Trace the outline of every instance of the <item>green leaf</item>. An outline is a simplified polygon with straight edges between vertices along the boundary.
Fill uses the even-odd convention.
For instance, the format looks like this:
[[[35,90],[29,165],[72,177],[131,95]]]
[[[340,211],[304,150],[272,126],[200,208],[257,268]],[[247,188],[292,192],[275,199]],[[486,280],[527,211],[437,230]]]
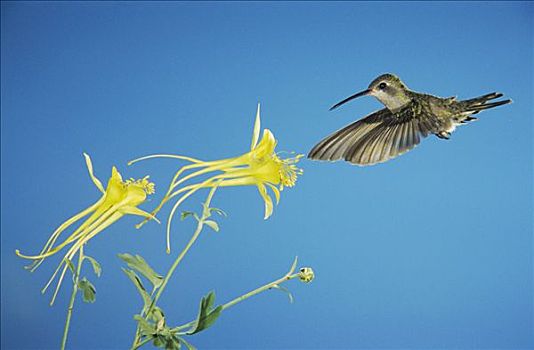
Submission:
[[[179,339],[175,336],[169,333],[170,334],[158,334],[154,336],[153,345],[159,348],[163,348],[167,350],[179,350],[181,347],[181,343]]]
[[[122,254],[118,254],[119,258],[120,258],[127,263],[129,267],[136,270],[148,279],[152,284],[155,288],[159,288],[163,282],[163,277],[154,271],[143,258],[139,255],[132,256],[131,254],[126,253]]]
[[[95,302],[96,298],[96,290],[94,286],[84,277],[81,281],[78,282],[78,287],[81,291],[83,296],[83,301],[87,303],[91,303]]]
[[[204,223],[214,230],[214,231],[219,232],[219,228],[218,223],[212,220],[205,220]]]
[[[96,276],[99,277],[100,277],[102,270],[100,264],[93,258],[89,256],[84,256],[84,260],[85,259],[89,260],[93,268],[93,270]]]
[[[166,338],[166,350],[180,350],[181,346],[181,345],[177,337],[172,335],[167,337]]]
[[[156,336],[155,336],[153,341],[153,345],[157,347],[164,347],[165,345],[165,338],[162,336],[158,335]]]
[[[165,320],[166,319],[162,318],[157,322],[156,323],[156,332],[166,334],[170,334],[169,330],[168,329],[165,324]]]
[[[191,211],[184,211],[182,212],[181,213],[180,219],[182,220],[182,221],[186,219],[189,216],[194,216],[197,215],[193,212]]]
[[[68,267],[71,271],[73,274],[75,278],[76,275],[76,270],[74,266],[74,265],[70,259],[65,258],[65,261]]]
[[[291,275],[294,271],[297,265],[298,260],[298,256],[295,256],[295,258],[290,269],[288,273],[288,275]]]
[[[208,311],[212,309],[215,301],[215,293],[214,291],[210,291],[206,296],[202,298],[201,303],[201,310],[203,309],[208,310]]]
[[[143,300],[146,309],[150,306],[151,302],[151,298],[144,287],[140,279],[136,273],[132,270],[124,268],[122,268],[122,269],[128,277],[134,284],[141,296]]]
[[[286,288],[282,286],[279,285],[275,285],[272,287],[286,293],[288,296],[290,304],[294,302],[294,299],[292,293]]]
[[[227,216],[226,212],[219,208],[211,207],[210,210],[210,212],[214,212],[221,216],[227,217]]]
[[[150,316],[149,318],[156,322],[156,323],[163,319],[164,319],[164,314],[162,310],[159,307],[155,306],[151,309]]]
[[[136,314],[135,316],[134,314],[134,319],[138,322],[140,331],[143,336],[152,336],[156,334],[156,330],[154,326],[147,321],[142,317],[140,315]]]
[[[195,347],[184,339],[185,338],[179,337],[178,336],[178,340],[184,345],[185,345],[188,350],[197,350],[196,347]]]
[[[141,336],[150,337],[156,347],[168,350],[180,350],[182,342],[168,326],[166,325],[162,310],[158,307],[154,307],[154,310],[151,314],[150,318],[156,321],[152,322],[144,318],[140,315],[135,315],[134,318],[138,322]],[[185,345],[190,349],[189,344]]]
[[[215,294],[212,290],[208,295],[202,298],[201,301],[198,316],[194,326],[192,328],[187,334],[190,335],[194,334],[206,329],[212,325],[217,319],[222,311],[222,306],[220,305],[215,308],[213,306],[215,299]]]

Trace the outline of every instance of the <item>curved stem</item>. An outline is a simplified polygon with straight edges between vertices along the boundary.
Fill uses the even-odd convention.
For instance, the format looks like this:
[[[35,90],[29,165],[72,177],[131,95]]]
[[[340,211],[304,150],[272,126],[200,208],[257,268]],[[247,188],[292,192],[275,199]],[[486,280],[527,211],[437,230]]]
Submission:
[[[198,237],[203,228],[203,224],[202,220],[200,220],[195,231],[193,235],[185,247],[177,258],[174,262],[169,270],[166,275],[161,286],[152,301],[150,306],[144,315],[149,315],[152,310],[161,296],[167,284],[178,266],[188,251],[194,243]],[[132,349],[136,349],[142,344],[140,343],[138,344],[140,336],[140,329],[138,324],[136,333],[132,347]]]
[[[61,350],[65,349],[67,339],[70,325],[70,322],[73,310],[75,299],[78,289],[79,275],[80,275],[82,263],[84,258],[83,253],[83,245],[79,251],[79,258],[76,272],[74,278],[73,285],[73,289],[68,307],[66,320],[65,325],[64,332],[61,345]]]
[[[223,305],[221,312],[243,301],[264,291],[268,290],[281,284],[282,283],[298,277],[299,277],[299,273],[293,273],[295,269],[297,260],[295,260],[293,264],[288,273],[287,273],[282,277],[255,289],[228,302]],[[195,325],[196,319],[195,321],[191,321],[183,325],[174,328],[170,331],[176,333],[184,329],[188,329]]]
[[[191,247],[199,236],[202,230],[203,226],[203,221],[200,221],[197,225],[197,227],[193,235],[185,247],[174,262],[164,279],[162,284],[157,293],[152,304],[156,304],[159,299],[172,275]]]
[[[139,341],[140,333],[140,329],[141,328],[137,327],[134,338],[134,340],[131,346],[132,349],[137,349],[152,339],[148,337],[136,346],[137,342]],[[154,286],[152,291],[150,295],[151,298],[153,298],[155,291],[156,293],[157,287]],[[141,316],[144,316],[146,311],[147,311],[146,306],[143,306],[143,308],[141,312]]]
[[[174,272],[189,250],[198,238],[202,230],[204,225],[204,221],[209,217],[210,213],[205,213],[204,210],[202,215],[198,222],[196,229],[192,237],[173,263],[171,267],[168,271],[162,283],[152,301],[149,307],[144,315],[145,319],[151,312],[161,296],[166,287]],[[139,343],[140,334],[139,329],[139,324],[138,324],[133,344],[131,350],[136,349],[150,341],[150,338],[146,339]],[[209,207],[215,191],[217,188],[217,183],[211,189],[206,200],[205,205]],[[143,313],[140,314],[143,316]]]

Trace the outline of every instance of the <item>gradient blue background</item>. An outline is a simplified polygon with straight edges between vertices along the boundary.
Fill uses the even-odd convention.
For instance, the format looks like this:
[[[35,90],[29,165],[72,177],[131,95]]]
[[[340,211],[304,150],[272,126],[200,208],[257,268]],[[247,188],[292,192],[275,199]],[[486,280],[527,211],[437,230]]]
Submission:
[[[186,322],[196,315],[199,298],[213,288],[222,303],[284,274],[297,253],[302,264],[314,267],[317,278],[310,286],[293,281],[286,285],[296,296],[292,305],[284,294],[273,290],[228,310],[211,329],[189,339],[200,348],[533,348],[533,194],[532,190],[533,4],[523,3],[24,3],[2,2],[1,27],[2,206],[1,349],[58,349],[71,287],[65,284],[54,307],[48,307],[49,296],[38,293],[59,261],[55,256],[30,275],[13,250],[36,254],[56,226],[100,197],[87,175],[81,152],[91,154],[97,176],[105,182],[115,164],[126,178],[150,175],[157,185],[157,195],[142,208],[154,208],[174,171],[184,163],[162,159],[126,167],[128,159],[155,152],[177,153],[212,159],[237,155],[248,150],[256,103],[262,102],[262,121],[279,139],[279,149],[305,153],[325,135],[381,107],[373,98],[363,98],[331,113],[327,109],[335,102],[363,88],[378,74],[394,71],[410,88],[442,96],[471,97],[502,90],[515,103],[480,114],[480,121],[459,129],[448,142],[431,137],[415,150],[386,164],[366,168],[302,160],[305,171],[295,188],[285,190],[271,220],[263,221],[263,204],[255,188],[224,189],[217,193],[213,204],[226,210],[230,217],[220,220],[221,233],[205,232],[179,270],[161,301],[171,324]],[[121,270],[117,252],[141,253],[158,271],[165,272],[173,258],[164,254],[164,227],[152,224],[135,231],[136,218],[127,217],[100,234],[85,250],[104,266],[100,280],[86,272],[98,289],[96,304],[77,302],[69,340],[70,349],[128,348],[135,328],[132,318],[142,302]],[[176,224],[173,231],[174,255],[190,236],[193,222]],[[205,194],[193,198],[183,209],[197,210]]]

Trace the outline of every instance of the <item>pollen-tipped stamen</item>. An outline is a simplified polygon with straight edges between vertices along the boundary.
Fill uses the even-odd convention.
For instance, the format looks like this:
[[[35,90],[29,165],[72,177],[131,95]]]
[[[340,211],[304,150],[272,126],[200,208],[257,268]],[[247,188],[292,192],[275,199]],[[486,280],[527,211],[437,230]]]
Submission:
[[[303,175],[303,170],[294,165],[304,156],[300,154],[291,158],[281,159],[276,155],[276,160],[282,164],[279,171],[281,186],[282,190],[284,186],[287,187],[293,187],[297,180],[298,175]]]

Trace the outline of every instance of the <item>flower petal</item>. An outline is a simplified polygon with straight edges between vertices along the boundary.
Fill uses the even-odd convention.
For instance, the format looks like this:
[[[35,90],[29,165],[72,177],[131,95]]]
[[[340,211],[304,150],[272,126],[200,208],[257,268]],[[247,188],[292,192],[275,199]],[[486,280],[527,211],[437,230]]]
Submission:
[[[186,181],[203,174],[215,171],[226,171],[226,169],[232,169],[232,166],[240,165],[242,162],[239,157],[235,158],[224,159],[223,161],[211,162],[216,165],[210,165],[207,163],[197,164],[193,164],[182,167],[175,175],[171,183],[170,190],[174,189],[179,185]],[[203,167],[205,168],[191,173],[183,177],[179,180],[177,180],[180,174],[182,174],[186,170],[188,170],[199,167]]]
[[[273,154],[276,146],[277,142],[272,132],[268,129],[264,129],[262,138],[255,149],[251,152],[256,159],[260,159],[266,156]]]
[[[71,260],[74,255],[78,252],[81,247],[100,232],[121,218],[124,214],[119,212],[115,212],[103,222],[78,240],[71,248],[65,256],[67,259]],[[64,268],[58,280],[58,283],[55,290],[51,300],[50,305],[53,305],[63,280],[67,267],[66,263]],[[49,286],[49,282],[45,288]]]
[[[141,216],[147,219],[152,219],[159,223],[161,223],[155,216],[136,207],[132,206],[124,206],[119,209],[120,213],[127,214]]]
[[[231,178],[225,177],[225,178],[219,185],[219,187],[243,186],[254,185],[258,184],[258,180],[251,176],[243,176],[245,177]]]
[[[34,257],[28,257],[31,259],[39,259],[41,255],[46,253],[51,250],[56,241],[62,232],[70,226],[81,219],[97,209],[104,199],[102,197],[100,200],[88,208],[70,218],[62,224],[55,230],[46,243],[39,254]],[[33,271],[41,264],[43,260],[41,260],[25,268]],[[27,256],[24,256],[17,251],[16,252],[20,257],[27,258]]]
[[[140,157],[130,161],[127,163],[129,166],[140,161],[141,161],[154,158],[172,158],[182,160],[189,161],[193,163],[203,163],[203,161],[201,160],[185,156],[166,154],[155,154],[151,155]]]
[[[92,162],[89,155],[85,153],[83,153],[85,159],[89,174],[92,180],[98,189],[103,193],[105,193],[105,191],[102,184],[98,178],[94,175],[93,170]]]
[[[251,144],[251,150],[253,150],[256,146],[259,138],[261,125],[260,120],[260,104],[258,103],[256,116],[253,131],[252,141]]]
[[[264,219],[268,219],[272,214],[273,210],[273,204],[272,200],[268,194],[267,193],[266,187],[262,184],[258,184],[257,186],[260,194],[262,197],[265,203],[265,212]]]
[[[34,256],[29,256],[21,254],[17,249],[16,253],[19,257],[27,259],[40,260],[46,258],[55,254],[72,242],[77,241],[84,237],[96,227],[102,223],[102,221],[106,220],[117,210],[113,207],[107,210],[103,211],[97,210],[87,219],[68,237],[61,243],[54,247],[53,246],[57,238],[57,235],[50,243],[47,249],[43,252],[38,255]]]
[[[270,183],[266,183],[272,190],[275,196],[276,202],[276,204],[279,204],[280,198],[280,191],[277,187]]]
[[[113,166],[112,169],[112,174],[110,180],[112,179],[117,182],[122,182],[123,179],[122,178],[121,174],[120,174],[115,166]]]
[[[127,194],[127,187],[123,181],[121,175],[115,166],[112,167],[112,172],[111,176],[108,181],[106,189],[105,198],[106,203],[102,206],[105,206],[105,204],[112,205],[119,203]]]

